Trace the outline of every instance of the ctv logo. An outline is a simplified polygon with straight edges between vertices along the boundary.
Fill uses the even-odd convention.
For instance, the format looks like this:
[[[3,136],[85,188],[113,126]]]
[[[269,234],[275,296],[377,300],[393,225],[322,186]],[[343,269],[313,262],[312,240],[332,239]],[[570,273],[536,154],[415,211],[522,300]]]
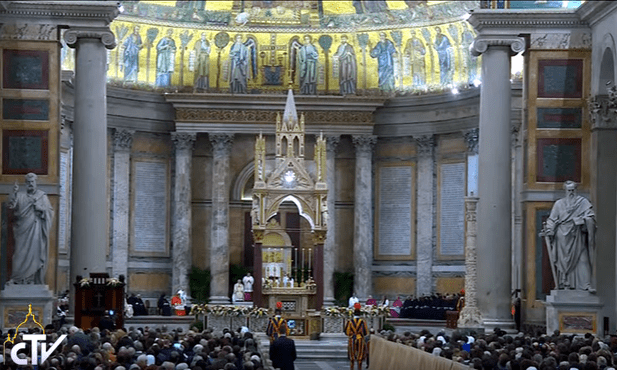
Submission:
[[[18,353],[26,348],[27,344],[27,340],[31,342],[31,358],[34,365],[40,365],[58,348],[67,336],[66,334],[62,335],[53,343],[48,350],[47,347],[45,331],[43,327],[36,319],[32,311],[31,305],[29,305],[29,311],[23,322],[18,325],[13,338],[9,335],[7,340],[4,343],[4,348],[6,351],[6,344],[9,342],[13,343],[19,334],[19,328],[28,321],[28,317],[32,317],[33,321],[42,329],[43,334],[23,334],[22,337],[23,341],[14,345],[11,349],[10,354],[11,360],[17,365],[28,365],[28,358],[21,359],[18,357]],[[6,353],[4,353],[4,363],[6,363]],[[40,357],[39,354],[39,342],[40,344]]]

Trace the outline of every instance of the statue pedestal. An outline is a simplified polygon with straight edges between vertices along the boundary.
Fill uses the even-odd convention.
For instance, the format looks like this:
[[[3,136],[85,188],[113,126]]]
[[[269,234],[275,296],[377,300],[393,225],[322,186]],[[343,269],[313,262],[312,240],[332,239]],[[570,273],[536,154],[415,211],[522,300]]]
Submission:
[[[563,334],[576,334],[591,333],[596,335],[600,335],[600,328],[599,324],[600,312],[604,305],[598,296],[587,291],[577,290],[552,290],[546,301],[546,310],[547,334],[552,334],[555,330],[559,330]]]
[[[53,305],[55,298],[46,285],[22,284],[12,284],[4,287],[0,294],[0,327],[4,330],[15,328],[23,321],[28,313],[28,306],[32,304],[32,312],[35,316],[37,321],[44,326],[52,323]]]

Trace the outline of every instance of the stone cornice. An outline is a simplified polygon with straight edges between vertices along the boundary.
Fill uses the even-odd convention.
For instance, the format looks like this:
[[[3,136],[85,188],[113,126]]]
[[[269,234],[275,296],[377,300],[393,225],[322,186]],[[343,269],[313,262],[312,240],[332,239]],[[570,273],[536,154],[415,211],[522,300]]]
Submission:
[[[477,9],[472,11],[468,21],[480,35],[485,34],[501,34],[505,35],[509,34],[514,36],[523,33],[528,33],[536,29],[561,29],[584,28],[588,27],[588,23],[581,20],[581,19],[575,10],[554,10],[550,11],[542,10],[499,10]]]
[[[14,19],[27,18],[29,22],[36,23],[40,20],[49,23],[65,25],[80,25],[87,26],[107,25],[120,14],[116,1],[10,1],[5,9],[0,7],[0,22],[9,23]]]
[[[586,22],[590,25],[593,25],[605,17],[613,12],[617,9],[617,2],[613,1],[585,1],[576,11],[576,12],[582,21]]]

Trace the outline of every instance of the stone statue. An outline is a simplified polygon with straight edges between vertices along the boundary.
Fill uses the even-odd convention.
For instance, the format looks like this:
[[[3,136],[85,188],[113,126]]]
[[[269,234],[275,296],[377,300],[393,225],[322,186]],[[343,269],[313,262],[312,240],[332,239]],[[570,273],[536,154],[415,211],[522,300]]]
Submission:
[[[244,284],[243,286],[242,280],[238,279],[236,284],[234,284],[232,299],[233,304],[234,302],[240,302],[244,300]]]
[[[258,224],[260,223],[259,214],[259,199],[255,194],[253,197],[251,213],[252,220],[253,224]]]
[[[26,192],[19,192],[19,186],[16,181],[12,193],[9,197],[9,208],[13,210],[15,215],[14,232],[15,246],[12,261],[12,274],[8,284],[43,284],[47,265],[49,234],[53,218],[53,209],[46,194],[42,191],[37,189],[36,181],[37,175],[29,172],[25,177],[26,187]]]
[[[591,203],[584,197],[577,195],[577,184],[572,181],[567,181],[563,184],[567,196],[556,201],[546,222],[542,235],[546,238],[549,255],[557,288],[561,290],[566,289],[587,290],[593,293],[592,273],[595,261],[595,231],[596,227],[595,216]]]

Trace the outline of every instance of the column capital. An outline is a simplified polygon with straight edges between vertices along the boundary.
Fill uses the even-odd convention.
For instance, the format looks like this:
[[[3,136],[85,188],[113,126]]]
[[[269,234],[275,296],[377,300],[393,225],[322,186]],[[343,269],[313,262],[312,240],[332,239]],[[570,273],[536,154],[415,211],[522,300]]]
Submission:
[[[69,47],[76,48],[78,39],[86,38],[99,39],[104,46],[108,49],[112,49],[116,47],[116,42],[115,37],[111,30],[107,27],[74,27],[76,28],[71,28],[64,33],[64,39]]]
[[[193,145],[196,138],[196,133],[176,132],[172,132],[171,137],[174,143],[176,151],[181,150],[189,150],[193,149]]]
[[[215,134],[209,134],[209,138],[212,145],[214,153],[224,151],[228,153],[231,149],[233,141],[234,135],[232,134],[222,134],[219,133]]]
[[[355,146],[357,151],[362,152],[370,152],[373,148],[377,141],[377,136],[373,135],[353,135],[352,138],[353,143]]]
[[[135,131],[126,129],[115,129],[113,136],[113,143],[115,151],[130,151],[132,145],[133,137]]]
[[[326,141],[327,152],[332,153],[335,151],[340,141],[340,135],[325,135]]]
[[[479,150],[479,128],[475,128],[466,131],[463,133],[465,141],[467,145],[467,149],[469,154],[478,154]]]
[[[429,156],[433,154],[435,143],[435,138],[432,134],[430,135],[422,135],[414,138],[416,142],[418,156]]]
[[[589,114],[592,130],[603,129],[617,129],[617,86],[613,86],[608,89],[608,96],[604,95],[595,95],[590,97],[587,102]]]
[[[526,47],[526,43],[524,37],[506,36],[487,36],[481,35],[476,37],[474,41],[470,47],[470,51],[473,56],[478,56],[486,52],[490,46],[503,46],[511,48],[511,55],[515,55],[519,53],[524,51]]]

